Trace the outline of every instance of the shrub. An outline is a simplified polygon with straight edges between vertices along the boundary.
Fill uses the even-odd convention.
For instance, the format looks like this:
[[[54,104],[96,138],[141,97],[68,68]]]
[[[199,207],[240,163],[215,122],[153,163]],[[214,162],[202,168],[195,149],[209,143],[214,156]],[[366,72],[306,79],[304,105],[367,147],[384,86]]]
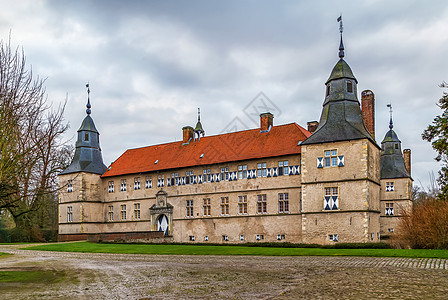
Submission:
[[[417,203],[415,203],[411,212],[404,215],[399,226],[401,234],[398,238],[406,242],[409,247],[416,249],[448,249],[448,201],[444,201],[435,199],[427,199]]]

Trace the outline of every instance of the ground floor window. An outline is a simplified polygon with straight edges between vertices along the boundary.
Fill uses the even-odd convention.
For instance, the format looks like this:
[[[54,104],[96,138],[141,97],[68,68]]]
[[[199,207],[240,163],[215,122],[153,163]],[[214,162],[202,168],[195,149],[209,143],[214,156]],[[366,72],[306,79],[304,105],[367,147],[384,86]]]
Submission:
[[[257,242],[259,240],[264,240],[264,235],[262,234],[257,234],[256,237]]]
[[[190,235],[189,238],[190,241],[195,241],[195,236]]]
[[[140,220],[140,203],[135,203],[134,206],[134,216],[135,220]]]
[[[228,241],[229,240],[228,235],[223,235],[222,238],[223,241]]]
[[[193,214],[193,200],[186,200],[186,215],[187,217],[191,217],[195,216]]]
[[[108,209],[108,221],[113,221],[114,219],[113,206],[109,206]]]
[[[278,234],[277,236],[277,240],[285,240],[285,235],[283,234]]]
[[[73,222],[73,208],[72,206],[68,206],[67,209],[67,222]]]
[[[266,214],[267,212],[267,199],[266,194],[261,194],[263,195],[257,195],[257,213],[260,214]]]
[[[211,216],[211,207],[210,198],[204,198],[203,201],[203,215],[206,216]]]
[[[120,207],[121,209],[121,213],[120,211],[121,220],[126,220],[126,205],[121,205]]]
[[[221,197],[221,215],[225,215],[225,216],[229,215],[229,198],[227,197]]]
[[[247,214],[247,196],[239,196],[238,199],[238,213],[241,214]]]
[[[339,236],[338,238],[338,234],[330,234],[329,236],[329,240],[331,241],[338,242]]]
[[[289,211],[289,194],[287,193],[279,193],[278,206],[278,212],[281,213],[288,213]]]

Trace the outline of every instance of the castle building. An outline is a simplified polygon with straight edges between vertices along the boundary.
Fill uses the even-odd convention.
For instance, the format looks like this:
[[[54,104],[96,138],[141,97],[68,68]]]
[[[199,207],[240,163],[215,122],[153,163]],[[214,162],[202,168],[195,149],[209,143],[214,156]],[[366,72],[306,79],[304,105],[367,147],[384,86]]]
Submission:
[[[326,83],[325,96],[320,121],[308,122],[306,129],[294,123],[274,126],[274,116],[268,112],[261,114],[259,128],[218,135],[206,136],[198,113],[198,121],[195,127],[187,126],[182,128],[183,137],[181,141],[127,150],[107,168],[103,163],[99,143],[99,134],[90,115],[90,97],[87,106],[87,115],[78,131],[75,154],[71,165],[59,175],[61,189],[59,203],[59,240],[64,241],[81,239],[221,243],[264,242],[282,242],[329,244],[340,242],[376,242],[393,234],[404,211],[411,208],[412,180],[410,174],[410,149],[401,151],[401,143],[394,131],[391,118],[390,129],[379,147],[375,139],[374,105],[375,101],[373,92],[368,90],[361,92],[361,106],[357,97],[357,80],[345,60],[341,33],[339,59]]]

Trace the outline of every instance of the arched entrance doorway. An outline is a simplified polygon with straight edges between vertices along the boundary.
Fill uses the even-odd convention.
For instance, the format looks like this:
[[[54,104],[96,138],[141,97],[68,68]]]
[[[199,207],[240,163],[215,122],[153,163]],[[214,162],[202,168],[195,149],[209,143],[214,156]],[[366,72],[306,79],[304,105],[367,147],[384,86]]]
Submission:
[[[165,236],[169,234],[169,222],[168,218],[165,214],[161,214],[158,218],[157,223],[157,231],[163,231]]]

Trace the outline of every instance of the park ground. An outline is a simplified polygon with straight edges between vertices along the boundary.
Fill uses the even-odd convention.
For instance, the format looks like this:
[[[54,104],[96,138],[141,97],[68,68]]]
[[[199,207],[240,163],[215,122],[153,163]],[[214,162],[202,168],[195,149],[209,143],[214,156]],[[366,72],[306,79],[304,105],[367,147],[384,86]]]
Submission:
[[[339,256],[292,256],[162,255],[57,252],[22,250],[23,245],[0,245],[0,252],[13,254],[0,256],[0,299],[218,299],[407,299],[447,299],[448,289],[448,260],[439,258],[410,258]],[[20,280],[14,278],[11,274],[19,274]]]

